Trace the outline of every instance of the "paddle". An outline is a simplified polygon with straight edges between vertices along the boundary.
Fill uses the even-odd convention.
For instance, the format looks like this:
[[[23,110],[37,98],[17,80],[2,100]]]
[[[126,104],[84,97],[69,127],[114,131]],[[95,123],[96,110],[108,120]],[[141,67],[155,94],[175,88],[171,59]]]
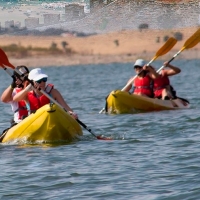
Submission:
[[[21,76],[22,76],[21,72],[16,69],[9,61],[6,54],[5,53],[1,48],[0,51],[0,66],[3,67],[6,72],[10,75],[12,74],[8,72],[6,67],[3,65],[6,65],[14,69],[14,71],[15,71]],[[99,136],[95,135],[91,129],[89,128],[82,122],[78,119],[76,119],[78,123],[82,126],[88,131],[95,137],[100,140],[112,140],[112,138],[108,137]],[[67,112],[67,110],[63,107],[48,94],[40,88],[39,87],[39,91],[48,98],[54,103]],[[32,85],[34,88],[34,84],[32,80],[30,80],[26,77],[25,77],[27,81],[29,81]]]
[[[154,60],[155,60],[160,56],[164,55],[165,54],[171,50],[173,46],[177,43],[177,40],[175,38],[171,37],[172,38],[169,38],[163,46],[157,51],[155,55],[147,64],[148,67]],[[128,82],[121,91],[125,91],[125,89],[129,86],[131,85],[134,80],[138,75],[135,75],[133,78],[128,81]]]
[[[189,49],[193,47],[199,43],[200,41],[200,27],[191,37],[187,39],[182,48],[166,63],[168,64],[174,60],[180,53],[186,49]],[[157,74],[158,73],[166,66],[162,66],[161,68],[157,70]]]
[[[177,42],[177,40],[175,38],[171,37],[170,37],[162,47],[157,51],[155,55],[151,60],[151,62],[150,60],[148,64],[147,62],[147,66],[148,66],[155,60],[160,56],[164,55],[165,54],[170,51]],[[131,85],[134,80],[139,74],[135,75],[132,79],[131,78],[128,82],[121,91],[127,90],[125,89]],[[99,113],[103,113],[106,110],[107,102],[105,108],[103,108],[103,109],[99,111]],[[140,73],[143,71],[142,69]]]

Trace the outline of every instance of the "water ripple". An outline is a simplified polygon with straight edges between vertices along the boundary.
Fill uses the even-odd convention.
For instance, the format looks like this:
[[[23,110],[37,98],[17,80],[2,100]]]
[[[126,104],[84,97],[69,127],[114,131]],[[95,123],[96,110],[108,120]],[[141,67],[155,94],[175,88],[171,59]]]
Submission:
[[[55,84],[55,87],[62,91],[64,97],[70,105],[79,115],[80,119],[98,135],[112,136],[114,140],[97,140],[88,130],[83,130],[84,135],[74,142],[49,144],[41,143],[36,144],[20,143],[0,144],[1,159],[0,164],[1,168],[0,175],[0,199],[5,200],[33,200],[38,199],[42,200],[53,199],[59,200],[74,199],[111,199],[122,200],[126,199],[149,200],[195,200],[200,199],[199,187],[200,183],[199,165],[200,145],[200,102],[197,89],[200,85],[198,81],[200,60],[193,62],[174,61],[174,65],[180,65],[182,70],[181,74],[171,78],[172,83],[179,95],[191,101],[191,108],[186,110],[166,111],[125,115],[106,115],[98,113],[105,104],[104,98],[114,89],[121,89],[133,72],[132,63],[122,64],[95,65],[71,67],[49,68],[44,69],[49,75],[49,81]],[[2,130],[6,128],[12,115],[9,105],[1,103],[1,121],[0,125]],[[10,80],[1,73],[1,80],[5,83],[0,86],[2,92],[6,84],[10,84]],[[194,67],[188,76],[188,63]],[[154,66],[159,66],[162,62],[156,61]]]

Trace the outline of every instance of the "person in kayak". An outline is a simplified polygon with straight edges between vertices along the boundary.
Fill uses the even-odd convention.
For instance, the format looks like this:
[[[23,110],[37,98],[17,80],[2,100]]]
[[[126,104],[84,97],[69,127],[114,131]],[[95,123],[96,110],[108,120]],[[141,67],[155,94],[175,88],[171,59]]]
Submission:
[[[29,85],[23,90],[15,95],[13,99],[16,102],[23,100],[25,100],[27,104],[28,106],[29,104],[29,113],[34,113],[38,109],[43,106],[51,102],[50,101],[45,95],[41,93],[40,89],[41,89],[51,96],[54,99],[64,108],[76,119],[78,119],[78,115],[74,112],[73,111],[65,101],[61,94],[58,90],[54,88],[54,85],[50,84],[46,84],[48,77],[40,68],[36,68],[36,69],[31,70],[28,76],[28,80],[33,80],[34,84],[34,89],[31,84]]]
[[[13,81],[12,81],[11,85],[6,88],[3,92],[1,96],[1,101],[5,103],[10,103],[11,105],[12,111],[14,112],[14,116],[12,120],[11,121],[11,126],[12,126],[18,123],[26,117],[28,116],[28,113],[25,102],[22,100],[17,102],[13,101],[14,96],[19,92],[25,88],[29,83],[25,80],[25,77],[28,77],[29,71],[29,70],[26,66],[20,65],[22,66],[18,66],[15,68],[21,72],[21,75],[19,79],[19,74],[17,77],[17,73],[14,71]]]
[[[154,80],[154,88],[153,86],[154,93],[154,97],[160,99],[166,100],[175,99],[176,97],[176,93],[173,88],[170,84],[169,76],[172,76],[177,74],[181,72],[181,70],[179,68],[172,65],[167,62],[164,62],[163,66],[166,67],[159,72],[159,76]],[[167,68],[169,69],[166,69]]]
[[[153,88],[152,81],[158,77],[158,75],[154,69],[153,68],[153,67],[145,65],[145,61],[142,59],[137,59],[133,66],[135,71],[137,75],[137,76],[129,86],[124,90],[128,92],[131,90],[133,84],[134,87],[133,94],[141,95],[142,96],[153,97]],[[132,79],[134,78],[130,78],[128,82]]]

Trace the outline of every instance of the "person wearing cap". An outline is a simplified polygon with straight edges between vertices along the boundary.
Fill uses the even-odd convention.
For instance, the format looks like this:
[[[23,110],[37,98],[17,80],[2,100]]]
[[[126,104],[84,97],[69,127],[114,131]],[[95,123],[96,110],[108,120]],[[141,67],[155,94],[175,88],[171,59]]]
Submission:
[[[154,80],[154,97],[156,98],[165,100],[174,99],[176,98],[176,93],[173,88],[170,84],[169,76],[172,76],[177,74],[181,72],[181,70],[179,68],[172,65],[167,62],[164,62],[163,66],[166,67],[159,72],[159,76]],[[166,69],[167,68],[169,69]]]
[[[19,80],[19,76],[14,70],[13,79],[13,80],[10,86],[7,87],[3,92],[1,96],[1,101],[5,103],[10,103],[11,105],[12,110],[14,113],[14,117],[11,121],[11,126],[12,126],[24,119],[28,114],[28,113],[25,102],[23,100],[16,102],[13,99],[15,95],[25,88],[30,83],[24,79],[26,78],[24,77],[28,77],[29,71],[29,70],[26,66],[20,65],[22,66],[17,66],[16,68],[21,74]]]
[[[71,109],[65,101],[61,94],[58,90],[54,88],[54,85],[50,84],[46,84],[48,77],[42,70],[41,68],[38,68],[31,70],[28,76],[28,79],[33,81],[34,85],[34,87],[31,86],[31,84],[25,88],[25,89],[18,93],[14,96],[14,101],[16,101],[25,100],[29,106],[29,113],[33,113],[38,109],[43,106],[49,103],[50,103],[50,99],[43,94],[40,90],[44,91],[54,99],[64,108],[76,119],[78,119],[78,117],[76,113]]]
[[[152,80],[156,79],[158,76],[158,75],[154,69],[152,68],[154,67],[148,66],[146,65],[144,60],[142,59],[137,59],[133,66],[136,73],[137,74],[135,78],[134,78],[129,79],[128,83],[129,83],[131,79],[133,79],[132,84],[129,84],[128,87],[126,87],[125,91],[129,92],[129,91],[132,87],[133,84],[134,88],[133,94],[141,95],[142,96],[153,97],[153,91],[152,84]]]

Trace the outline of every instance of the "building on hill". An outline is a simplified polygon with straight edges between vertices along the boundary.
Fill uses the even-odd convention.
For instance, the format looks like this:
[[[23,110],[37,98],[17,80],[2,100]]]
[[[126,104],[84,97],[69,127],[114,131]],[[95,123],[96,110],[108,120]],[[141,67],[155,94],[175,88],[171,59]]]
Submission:
[[[66,21],[70,21],[80,19],[84,17],[85,16],[84,9],[84,5],[78,4],[69,4],[65,6],[65,19]]]
[[[60,14],[45,14],[43,15],[44,17],[44,25],[50,25],[59,23],[60,19]]]
[[[5,29],[9,29],[14,27],[14,20],[8,20],[10,21],[5,21]]]
[[[34,28],[39,26],[39,18],[31,17],[26,19],[25,20],[25,27],[28,28]]]
[[[108,3],[112,1],[110,0],[105,0],[107,1],[103,0],[90,0],[89,5],[90,3],[90,12],[94,12],[99,9],[105,6],[105,4],[109,4]]]

